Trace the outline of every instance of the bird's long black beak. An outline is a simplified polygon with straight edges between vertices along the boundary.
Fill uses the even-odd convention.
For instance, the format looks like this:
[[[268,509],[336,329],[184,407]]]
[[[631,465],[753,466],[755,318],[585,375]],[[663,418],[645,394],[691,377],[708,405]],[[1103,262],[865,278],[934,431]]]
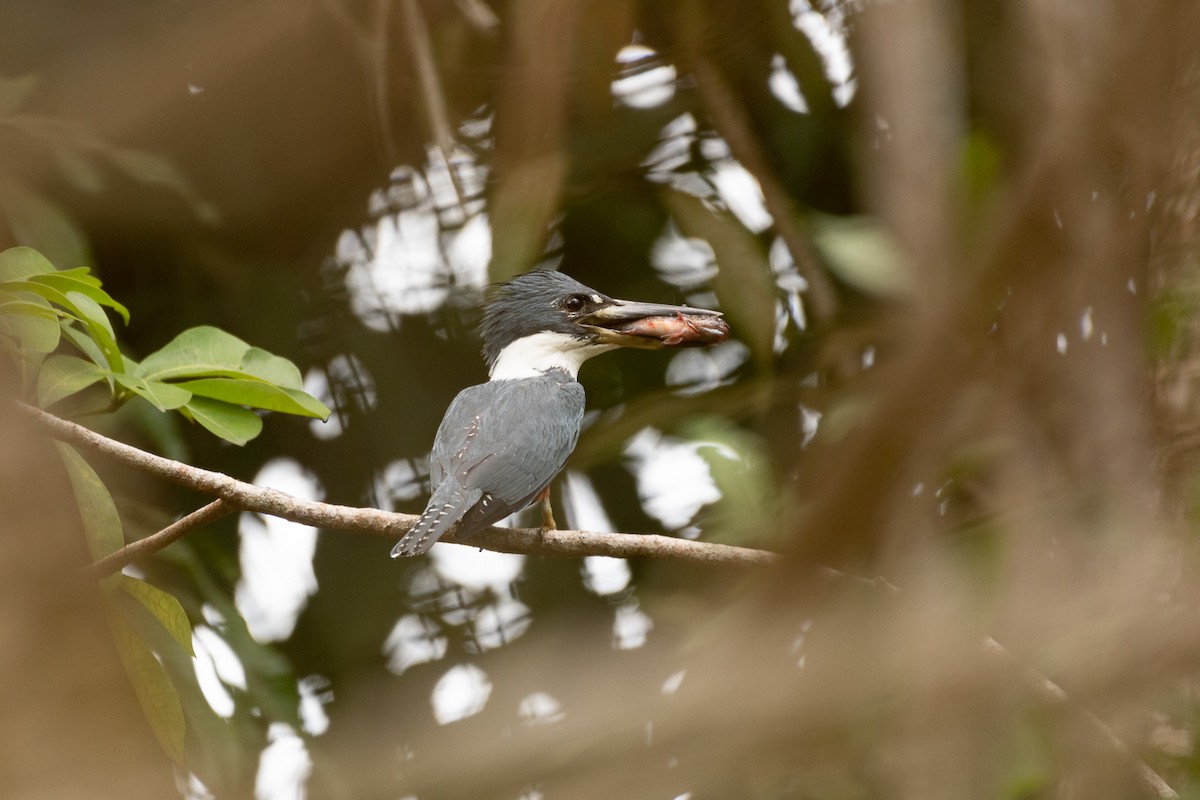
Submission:
[[[624,347],[654,349],[666,346],[702,346],[725,341],[729,335],[729,329],[720,312],[707,309],[619,300],[614,301],[579,319],[579,323],[594,334],[601,343]]]

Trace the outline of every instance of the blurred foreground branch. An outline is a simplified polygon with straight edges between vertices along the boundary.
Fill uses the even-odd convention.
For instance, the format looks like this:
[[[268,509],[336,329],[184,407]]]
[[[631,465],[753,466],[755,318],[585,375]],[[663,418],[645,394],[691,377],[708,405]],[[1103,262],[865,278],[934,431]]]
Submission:
[[[417,516],[369,508],[351,507],[301,499],[280,491],[240,481],[229,476],[158,456],[115,440],[25,404],[17,406],[47,429],[53,437],[100,453],[126,465],[187,488],[220,498],[147,539],[130,544],[88,568],[97,578],[114,573],[137,558],[145,557],[212,521],[235,510],[256,512],[326,529],[373,534],[397,538],[416,524]],[[773,552],[655,535],[559,530],[493,528],[463,544],[499,552],[558,557],[604,556],[660,558],[696,564],[751,565],[769,564],[779,558]],[[452,533],[441,540],[457,543]]]
[[[1102,720],[1092,712],[1079,707],[1078,711],[1092,728],[1111,749],[1114,754],[1129,764],[1136,774],[1139,787],[1147,797],[1169,800],[1180,796],[1162,777],[1130,750],[1129,746]],[[1022,675],[1026,685],[1035,695],[1052,707],[1064,707],[1070,704],[1070,697],[1061,687],[1039,672],[1023,664],[995,639],[987,637],[982,644],[984,652]]]

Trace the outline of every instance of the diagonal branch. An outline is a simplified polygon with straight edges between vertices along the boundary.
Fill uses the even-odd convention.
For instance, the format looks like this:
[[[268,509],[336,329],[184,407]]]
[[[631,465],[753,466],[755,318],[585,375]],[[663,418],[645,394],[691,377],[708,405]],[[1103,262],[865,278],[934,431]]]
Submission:
[[[183,517],[164,529],[142,539],[135,541],[100,559],[84,569],[85,575],[96,579],[100,579],[119,571],[132,562],[152,554],[162,549],[190,533],[235,511],[235,508],[222,500],[218,499]]]
[[[813,317],[821,325],[828,324],[837,313],[838,303],[836,292],[801,224],[794,202],[772,168],[742,103],[712,62],[706,58],[698,58],[692,66],[697,88],[715,127],[725,140],[735,158],[758,182],[763,194],[764,203],[795,262],[797,269],[808,285],[808,297]]]
[[[1084,708],[1076,707],[1077,711],[1109,747],[1114,755],[1125,761],[1134,770],[1139,785],[1146,796],[1158,800],[1178,800],[1179,794],[1170,787],[1163,778],[1129,748],[1108,725],[1092,712]],[[1058,685],[1036,670],[1023,664],[1001,644],[989,636],[984,639],[982,646],[985,653],[1001,662],[1021,676],[1026,684],[1035,695],[1052,707],[1071,707],[1071,697]]]
[[[300,499],[280,491],[240,481],[222,473],[210,471],[149,453],[28,405],[18,404],[20,409],[44,427],[55,438],[101,454],[126,465],[187,488],[219,498],[220,505],[210,504],[161,532],[129,546],[88,568],[108,574],[101,565],[120,554],[128,555],[128,560],[144,557],[232,510],[256,512],[322,528],[398,538],[416,523],[418,516]],[[660,558],[695,564],[748,566],[768,564],[778,560],[778,555],[768,551],[654,535],[558,530],[492,528],[467,542],[470,546],[501,552],[556,557],[594,556]],[[451,534],[442,541],[458,543]],[[141,548],[130,554],[131,547]]]

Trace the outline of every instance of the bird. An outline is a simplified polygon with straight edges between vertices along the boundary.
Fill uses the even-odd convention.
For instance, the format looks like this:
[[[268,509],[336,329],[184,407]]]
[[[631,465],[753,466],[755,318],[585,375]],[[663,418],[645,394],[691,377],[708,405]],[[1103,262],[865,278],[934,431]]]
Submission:
[[[452,529],[460,542],[535,502],[543,500],[543,529],[555,528],[548,500],[549,488],[575,447],[581,431],[586,397],[577,377],[581,365],[589,358],[621,347],[650,348],[712,344],[727,339],[729,331],[720,311],[620,300],[601,293],[554,269],[533,269],[495,287],[485,304],[481,328],[482,354],[489,371],[489,381],[463,389],[450,404],[437,430],[429,461],[431,498],[418,520],[393,547],[392,557],[421,555]]]

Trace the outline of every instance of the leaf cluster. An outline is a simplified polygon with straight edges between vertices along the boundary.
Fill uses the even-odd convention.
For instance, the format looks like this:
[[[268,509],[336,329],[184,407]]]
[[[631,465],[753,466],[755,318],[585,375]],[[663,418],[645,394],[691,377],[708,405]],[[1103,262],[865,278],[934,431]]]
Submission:
[[[212,326],[190,328],[139,362],[121,351],[109,310],[129,324],[129,310],[106,292],[87,266],[60,271],[40,252],[26,246],[0,251],[0,352],[17,367],[25,398],[45,409],[88,390],[106,395],[108,411],[139,398],[162,412],[176,411],[224,440],[243,446],[262,431],[261,411],[273,411],[326,420],[331,410],[302,389],[302,374],[294,364]],[[166,666],[179,661],[177,655],[193,656],[191,622],[178,599],[138,578],[119,573],[101,581],[109,625],[119,655],[143,711],[163,750],[177,763],[183,763],[186,723],[183,703]],[[125,546],[123,525],[112,496],[99,475],[71,445],[56,442],[79,510],[90,555],[97,561]],[[162,652],[178,646],[179,653]]]
[[[201,326],[187,330],[139,363],[122,352],[105,308],[115,311],[127,325],[130,312],[104,290],[87,267],[59,271],[39,252],[24,246],[0,252],[0,341],[5,352],[17,362],[38,406],[46,408],[98,384],[108,387],[111,408],[138,397],[162,411],[176,411],[225,440],[242,446],[262,431],[262,420],[253,409],[326,419],[331,410],[303,390],[301,373],[292,362],[251,345],[215,327]]]

